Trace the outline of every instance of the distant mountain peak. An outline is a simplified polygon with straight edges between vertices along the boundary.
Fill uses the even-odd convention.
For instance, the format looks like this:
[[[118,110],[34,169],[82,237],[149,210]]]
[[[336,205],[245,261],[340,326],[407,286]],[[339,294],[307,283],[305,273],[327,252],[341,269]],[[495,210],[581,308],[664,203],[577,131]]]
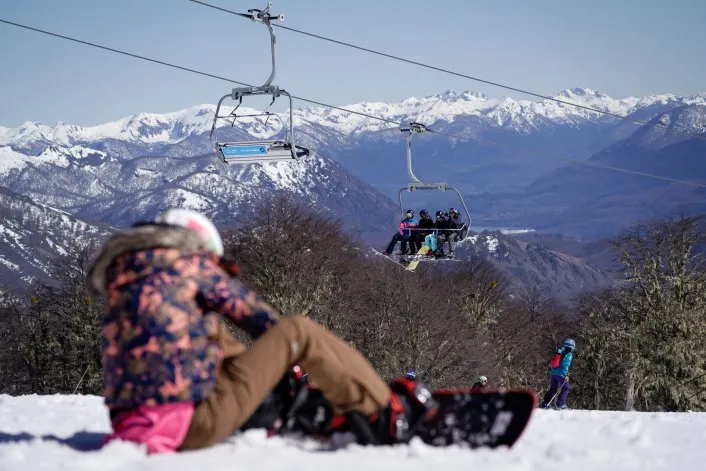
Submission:
[[[609,98],[608,96],[600,93],[593,89],[589,88],[575,87],[576,88],[564,89],[556,96],[559,97],[569,98],[576,97],[599,96]]]

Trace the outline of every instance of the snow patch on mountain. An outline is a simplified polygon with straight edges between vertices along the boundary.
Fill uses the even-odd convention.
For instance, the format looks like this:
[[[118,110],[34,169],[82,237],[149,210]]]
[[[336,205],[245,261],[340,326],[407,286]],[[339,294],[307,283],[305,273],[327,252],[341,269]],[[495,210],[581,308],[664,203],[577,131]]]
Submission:
[[[14,271],[19,271],[19,265],[16,264],[9,261],[2,257],[0,257],[0,263],[4,265],[10,269]]]
[[[22,170],[29,165],[50,164],[63,168],[67,168],[74,164],[84,164],[89,163],[89,159],[93,159],[96,162],[101,162],[108,158],[106,153],[101,151],[81,146],[62,147],[57,145],[50,145],[41,154],[34,156],[14,151],[11,147],[0,147],[0,175],[7,175],[13,170]]]
[[[136,177],[157,178],[161,177],[163,173],[151,169],[147,169],[138,167],[135,171],[134,173]]]
[[[506,249],[502,251],[497,250],[501,244],[498,238],[492,233],[482,232],[484,233],[470,235],[465,240],[460,242],[460,244],[470,243],[477,248],[484,247],[490,255],[497,258],[501,256],[506,257],[509,255],[510,251],[508,247],[503,247]]]
[[[20,169],[25,167],[28,159],[26,155],[14,151],[9,147],[0,147],[0,175],[6,175],[13,169]]]

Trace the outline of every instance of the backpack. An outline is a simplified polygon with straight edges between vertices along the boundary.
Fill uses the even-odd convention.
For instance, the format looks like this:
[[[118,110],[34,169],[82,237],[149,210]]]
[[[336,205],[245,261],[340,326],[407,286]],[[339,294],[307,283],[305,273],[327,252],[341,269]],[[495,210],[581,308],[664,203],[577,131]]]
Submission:
[[[563,354],[556,352],[558,353],[555,353],[551,360],[549,364],[552,369],[557,368],[560,366]]]

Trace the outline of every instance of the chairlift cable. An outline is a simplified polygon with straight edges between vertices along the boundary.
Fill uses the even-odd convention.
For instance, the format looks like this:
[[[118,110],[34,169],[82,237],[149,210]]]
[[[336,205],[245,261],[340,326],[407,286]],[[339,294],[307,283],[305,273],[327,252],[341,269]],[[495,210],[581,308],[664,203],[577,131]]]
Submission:
[[[160,60],[91,42],[33,27],[0,18],[0,23],[6,24],[58,38],[122,55],[150,62],[199,75],[244,86],[254,86],[249,84],[218,75]],[[685,180],[675,179],[658,175],[594,163],[542,152],[538,150],[512,147],[517,150],[534,153],[539,155],[570,160],[582,165],[591,166],[616,171],[677,183],[706,188],[706,184]],[[386,118],[321,102],[303,97],[292,95],[292,97],[300,101],[365,117],[402,127],[402,123]],[[497,147],[507,147],[509,146],[485,139],[474,138],[437,131],[427,128],[429,132],[455,139],[464,140]]]
[[[138,59],[207,77],[216,79],[244,86],[253,87],[253,85],[218,75],[160,60],[91,42],[60,34],[34,27],[14,22],[0,18],[0,23],[3,23],[25,29],[70,41]],[[300,101],[324,107],[362,116],[396,125],[401,127],[401,123],[392,120],[358,111],[352,110],[337,106],[328,104],[303,97],[292,95],[292,97]]]
[[[680,126],[670,127],[664,124],[637,119],[584,105],[570,102],[528,90],[477,77],[421,62],[343,41],[278,24],[272,26],[318,39],[402,62],[459,77],[500,88],[520,93],[569,106],[631,122],[635,124],[664,129],[668,131],[677,132],[694,138],[706,140],[706,136],[702,133],[694,133]],[[199,0],[188,0],[197,4],[235,15],[248,18],[249,16]]]

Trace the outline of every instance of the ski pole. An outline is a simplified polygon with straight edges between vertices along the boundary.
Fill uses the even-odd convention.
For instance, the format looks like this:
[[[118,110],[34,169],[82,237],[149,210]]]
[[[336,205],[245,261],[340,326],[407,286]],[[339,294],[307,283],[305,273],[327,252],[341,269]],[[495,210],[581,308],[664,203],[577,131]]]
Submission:
[[[553,396],[547,404],[547,406],[551,405],[551,404],[557,397],[565,384],[566,384],[568,377],[565,377],[563,382],[562,383],[557,389],[557,390]]]
[[[78,389],[90,366],[89,364],[84,372],[75,388],[73,392],[73,394],[76,394],[76,392]]]
[[[696,380],[704,376],[706,376],[706,373],[702,373],[704,374],[699,375],[681,383],[674,388],[677,390],[683,386]]]

